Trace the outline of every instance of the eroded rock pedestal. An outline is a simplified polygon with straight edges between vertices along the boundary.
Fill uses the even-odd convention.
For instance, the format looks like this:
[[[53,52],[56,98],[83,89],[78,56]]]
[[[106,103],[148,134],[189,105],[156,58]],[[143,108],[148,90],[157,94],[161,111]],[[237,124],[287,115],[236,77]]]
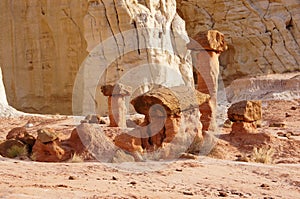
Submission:
[[[190,150],[194,152],[199,151],[203,141],[202,132],[202,125],[200,121],[200,115],[199,106],[208,101],[209,96],[192,89],[189,87],[181,86],[177,87],[167,88],[163,87],[154,89],[130,101],[138,113],[145,115],[145,121],[141,127],[136,128],[130,132],[115,137],[115,144],[121,148],[132,152],[136,151],[153,152],[157,152],[160,158],[176,158],[182,153]]]
[[[106,85],[101,87],[101,90],[104,95],[104,96],[108,96],[108,108],[110,124],[110,127],[118,127],[125,128],[126,126],[126,118],[127,110],[125,102],[125,97],[130,95],[131,89],[131,88],[122,84],[116,84],[114,85]]]
[[[232,105],[228,110],[228,118],[233,122],[232,129],[232,134],[242,134],[253,133],[257,133],[256,126],[257,128],[257,122],[262,119],[262,102],[260,101],[242,101]]]
[[[219,65],[219,57],[221,53],[227,49],[227,46],[223,34],[218,31],[214,30],[208,30],[210,31],[200,32],[194,37],[193,36],[194,41],[192,41],[188,44],[188,48],[194,51],[196,54],[195,66],[197,75],[197,90],[203,93],[209,94],[211,97],[209,101],[201,106],[200,110],[202,114],[201,120],[203,124],[203,130],[206,131],[211,130],[211,131],[215,130],[216,126],[216,117],[217,95],[218,87]]]

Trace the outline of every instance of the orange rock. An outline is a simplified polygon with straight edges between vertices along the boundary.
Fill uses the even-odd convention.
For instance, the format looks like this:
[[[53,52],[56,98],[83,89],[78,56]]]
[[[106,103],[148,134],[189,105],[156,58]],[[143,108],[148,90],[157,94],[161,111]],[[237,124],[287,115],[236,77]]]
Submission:
[[[223,52],[228,49],[228,47],[225,41],[224,34],[216,30],[207,30],[209,31],[204,31],[200,32],[193,37],[193,38],[195,41],[190,42],[187,46],[189,49],[199,51],[199,50],[214,51],[218,53],[219,53]]]
[[[76,127],[71,133],[71,135],[69,139],[65,140],[64,139],[61,143],[62,148],[66,151],[69,151],[70,154],[81,154],[87,151],[81,140],[79,135],[78,134]]]
[[[234,122],[232,126],[232,130],[231,133],[234,134],[242,134],[257,133],[256,125],[253,121],[252,123],[246,122]]]
[[[101,90],[104,95],[104,96],[108,96],[108,109],[109,113],[110,125],[112,127],[118,127],[125,128],[126,126],[126,116],[127,110],[125,102],[125,96],[129,96],[131,91],[131,87],[123,85],[124,84],[116,84],[114,85],[105,85],[101,87]]]
[[[227,45],[225,41],[224,36],[221,32],[214,30],[208,30],[210,31],[200,32],[192,39],[196,40],[188,44],[188,48],[192,50],[197,52],[197,57],[195,66],[197,74],[197,90],[210,95],[210,99],[208,104],[202,106],[202,111],[200,110],[202,114],[201,121],[203,125],[203,130],[205,131],[209,130],[214,131],[216,128],[216,117],[217,97],[218,85],[219,67],[220,69],[219,61],[219,57],[221,53],[227,49]]]
[[[32,159],[36,161],[43,162],[59,162],[67,160],[70,156],[60,145],[58,140],[53,141],[45,143],[44,143],[39,140],[38,139],[35,143],[35,144],[32,149]]]
[[[252,122],[256,121],[261,120],[262,116],[262,105],[261,101],[248,101],[244,100],[244,101],[239,102],[232,105],[228,110],[228,117],[231,121],[236,122],[234,121]]]
[[[125,133],[124,133],[115,137],[115,138],[114,142],[116,146],[120,147],[120,148],[129,152],[143,152],[142,144],[141,139],[142,138],[138,138]]]

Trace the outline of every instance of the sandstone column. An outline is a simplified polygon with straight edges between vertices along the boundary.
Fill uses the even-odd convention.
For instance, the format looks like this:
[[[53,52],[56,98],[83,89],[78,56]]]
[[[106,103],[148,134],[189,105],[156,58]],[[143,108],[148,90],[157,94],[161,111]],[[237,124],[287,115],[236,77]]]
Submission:
[[[108,96],[108,109],[109,113],[110,125],[112,127],[117,127],[126,128],[126,115],[127,111],[125,101],[125,97],[130,95],[131,89],[130,87],[120,84],[116,84],[114,85],[106,85],[101,87],[101,90],[104,95],[104,96]]]
[[[219,65],[219,61],[218,59],[221,53],[227,49],[227,46],[224,39],[224,35],[218,31],[214,30],[210,30],[205,32],[199,32],[193,39],[195,40],[188,44],[188,48],[196,52],[197,54],[197,59],[195,64],[197,75],[197,83],[198,85],[197,90],[204,93],[209,94],[211,98],[208,103],[203,104],[200,108],[202,114],[201,119],[203,126],[203,131],[215,130],[216,126],[216,117],[217,95],[218,85]]]

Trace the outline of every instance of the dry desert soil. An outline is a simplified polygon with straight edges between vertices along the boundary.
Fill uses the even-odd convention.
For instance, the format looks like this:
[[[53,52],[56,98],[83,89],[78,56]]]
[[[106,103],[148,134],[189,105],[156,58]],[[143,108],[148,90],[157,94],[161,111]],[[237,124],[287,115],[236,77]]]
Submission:
[[[217,135],[217,144],[207,156],[199,156],[195,159],[181,159],[170,161],[152,161],[115,164],[92,161],[75,163],[64,162],[60,163],[46,163],[0,157],[0,198],[249,198],[260,199],[282,198],[287,199],[300,198],[300,100],[279,101],[263,101],[263,121],[258,131],[268,136],[267,141],[260,140],[260,136],[233,138],[230,135],[231,128],[220,127],[221,131]],[[33,116],[28,115],[14,118],[1,118],[0,129],[0,140],[4,140],[9,130],[15,127],[22,126],[29,122],[34,125],[29,129],[33,134],[38,129],[44,127],[54,128],[67,138],[75,126],[72,118],[64,116]],[[272,163],[268,164],[257,163],[251,159],[255,147],[260,148],[272,149]],[[269,127],[277,123],[284,123],[284,126],[276,127]],[[289,132],[289,137],[285,136]]]

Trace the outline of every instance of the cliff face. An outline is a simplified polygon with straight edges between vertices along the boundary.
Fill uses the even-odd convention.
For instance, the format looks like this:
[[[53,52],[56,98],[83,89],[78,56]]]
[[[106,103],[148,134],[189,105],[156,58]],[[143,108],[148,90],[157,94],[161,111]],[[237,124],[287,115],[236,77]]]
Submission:
[[[2,67],[7,96],[9,103],[16,108],[28,112],[53,113],[70,113],[71,107],[71,99],[74,80],[78,69],[81,63],[87,54],[86,49],[87,45],[83,35],[83,19],[87,11],[87,2],[83,0],[69,1],[71,0],[1,0],[0,13],[0,66]]]
[[[159,84],[166,81],[168,86],[175,86],[179,82],[173,81],[165,67],[168,66],[183,78],[182,84],[193,85],[191,58],[185,46],[188,41],[184,21],[176,14],[176,0],[143,1],[129,0],[28,0],[21,1],[14,0],[2,0],[0,8],[0,65],[3,69],[7,95],[10,104],[19,109],[28,112],[53,113],[72,113],[72,95],[75,78],[80,67],[86,67],[84,74],[84,80],[79,82],[80,91],[76,90],[75,113],[82,113],[83,109],[87,113],[96,110],[102,113],[106,107],[104,96],[95,96],[96,88],[99,80],[101,84],[114,83],[134,67],[149,64],[155,64],[147,71],[141,69],[138,75],[130,77],[131,83],[138,82],[136,78],[140,76],[140,84],[144,83],[147,87],[152,84]],[[93,50],[100,42],[110,41],[107,46],[100,47],[97,51]],[[106,69],[101,76],[98,66],[102,66]],[[141,85],[134,85],[136,89],[146,90],[149,88],[137,88]],[[100,107],[90,107],[95,101]],[[150,76],[147,80],[143,82],[143,75]],[[110,64],[105,67],[104,63]],[[92,71],[87,70],[92,67]]]
[[[170,29],[182,35],[186,35],[184,22],[176,13],[175,0],[162,0],[156,1],[140,0],[25,0],[0,0],[0,66],[3,72],[4,82],[9,103],[18,109],[28,112],[53,113],[63,113],[68,114],[72,112],[72,94],[75,78],[80,66],[90,52],[101,42],[121,32],[140,27],[155,28],[157,32],[131,34],[136,40],[125,41],[122,37],[117,37],[111,48],[117,46],[117,56],[128,46],[142,45],[141,38],[145,39],[144,45],[154,41],[148,38],[155,38],[158,44],[164,44],[170,32],[164,30]],[[188,33],[192,36],[203,30],[216,29],[224,33],[230,49],[221,56],[221,71],[225,82],[227,83],[238,77],[258,74],[281,73],[300,70],[300,33],[300,4],[298,0],[260,0],[256,1],[248,0],[221,0],[211,1],[189,0],[177,0],[177,12],[185,20]],[[113,82],[135,66],[147,63],[153,63],[172,66],[174,70],[182,76],[185,84],[189,84],[193,81],[190,72],[191,67],[189,55],[184,47],[185,41],[175,36],[172,41],[177,47],[173,48],[177,56],[155,49],[134,50],[112,63],[104,78],[104,83]],[[162,77],[156,81],[164,81],[169,78]],[[100,99],[99,104],[104,100]]]
[[[221,0],[210,1],[189,0],[177,0],[177,4],[178,12],[186,22],[187,31],[191,37],[200,31],[211,29],[215,29],[225,34],[230,49],[222,55],[220,59],[222,67],[221,68],[223,79],[226,84],[239,77],[259,74],[282,73],[300,70],[300,36],[299,32],[300,28],[300,4],[299,0]]]

